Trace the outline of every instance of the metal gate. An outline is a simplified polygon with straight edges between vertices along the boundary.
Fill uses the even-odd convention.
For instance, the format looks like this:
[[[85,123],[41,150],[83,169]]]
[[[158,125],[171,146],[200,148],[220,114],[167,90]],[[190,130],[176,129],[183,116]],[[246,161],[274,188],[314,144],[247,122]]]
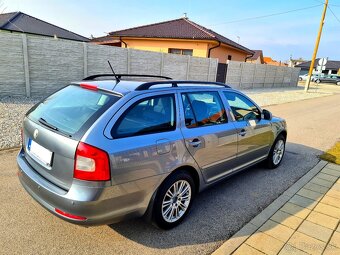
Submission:
[[[222,63],[218,63],[217,73],[216,80],[218,82],[220,82],[225,83],[226,79],[227,65],[227,64]]]

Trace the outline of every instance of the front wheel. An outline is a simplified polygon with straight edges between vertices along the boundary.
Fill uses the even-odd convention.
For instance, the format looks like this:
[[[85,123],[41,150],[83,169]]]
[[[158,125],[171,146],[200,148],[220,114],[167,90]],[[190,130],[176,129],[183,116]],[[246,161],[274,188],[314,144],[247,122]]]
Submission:
[[[321,82],[318,78],[315,82],[318,84]]]
[[[269,153],[268,157],[266,161],[268,168],[272,169],[276,168],[281,164],[283,156],[284,156],[285,148],[285,139],[283,135],[279,135],[276,139]]]
[[[164,183],[160,187],[157,193],[153,210],[153,220],[155,224],[159,227],[163,229],[170,229],[176,226],[181,223],[190,210],[195,193],[195,184],[193,179],[189,173],[185,172],[177,172],[166,179]]]
[[[335,84],[340,85],[340,81],[339,81]]]

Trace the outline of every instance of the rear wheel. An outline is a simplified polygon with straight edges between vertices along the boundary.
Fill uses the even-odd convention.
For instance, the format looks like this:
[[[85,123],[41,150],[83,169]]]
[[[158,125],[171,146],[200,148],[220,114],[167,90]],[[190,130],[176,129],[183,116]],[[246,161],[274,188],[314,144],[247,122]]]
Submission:
[[[281,163],[284,155],[285,149],[285,138],[281,133],[276,139],[271,149],[267,159],[267,167],[271,169],[277,168]]]
[[[317,80],[314,81],[319,84],[321,82],[318,78]]]
[[[195,193],[195,184],[193,179],[189,173],[185,172],[179,172],[170,176],[160,187],[157,193],[155,200],[153,211],[153,220],[155,224],[159,227],[163,229],[170,229],[180,224],[189,212]]]
[[[339,81],[335,84],[340,85],[340,81]]]

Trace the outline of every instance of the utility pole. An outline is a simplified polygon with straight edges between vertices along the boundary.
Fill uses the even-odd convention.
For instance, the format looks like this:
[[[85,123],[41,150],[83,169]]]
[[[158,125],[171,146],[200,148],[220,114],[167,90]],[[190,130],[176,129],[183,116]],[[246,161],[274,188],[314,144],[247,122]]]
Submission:
[[[311,63],[306,81],[305,86],[305,92],[308,92],[309,87],[313,69],[314,67],[315,60],[317,53],[321,36],[325,18],[326,13],[328,5],[328,0],[325,0],[324,7],[320,23],[318,34],[316,41],[314,50],[312,58]]]

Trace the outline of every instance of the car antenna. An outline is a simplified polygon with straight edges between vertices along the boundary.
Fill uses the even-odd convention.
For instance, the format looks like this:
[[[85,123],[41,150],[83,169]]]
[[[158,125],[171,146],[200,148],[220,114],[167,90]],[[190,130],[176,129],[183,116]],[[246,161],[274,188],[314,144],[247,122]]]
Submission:
[[[116,79],[116,86],[120,81],[120,80],[119,76],[116,75],[112,66],[109,60],[108,59],[108,63],[112,72]]]

